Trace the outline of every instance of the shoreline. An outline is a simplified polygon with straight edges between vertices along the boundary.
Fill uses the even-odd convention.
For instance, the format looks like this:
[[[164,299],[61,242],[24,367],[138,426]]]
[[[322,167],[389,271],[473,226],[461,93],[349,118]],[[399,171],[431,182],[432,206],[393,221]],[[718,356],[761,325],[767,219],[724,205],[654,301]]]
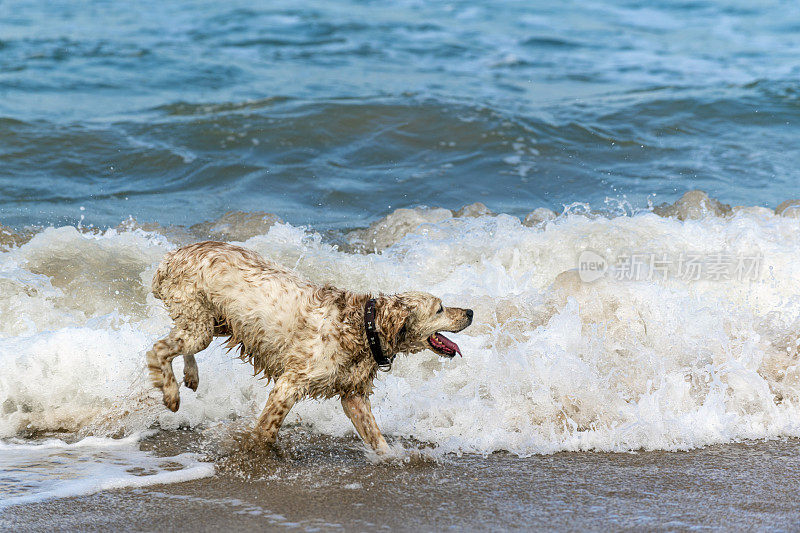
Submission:
[[[61,529],[146,531],[183,528],[204,531],[231,529],[375,530],[388,527],[394,530],[511,530],[532,528],[567,529],[632,528],[650,530],[709,528],[790,530],[800,523],[800,509],[796,496],[800,490],[800,441],[796,439],[717,445],[685,452],[644,452],[624,453],[570,452],[522,457],[509,454],[446,456],[436,461],[415,459],[398,463],[371,463],[354,438],[300,437],[293,431],[293,444],[277,458],[235,457],[232,462],[218,462],[218,473],[213,477],[169,485],[117,490],[8,508],[0,514],[0,529],[22,531]],[[257,479],[247,479],[242,469],[257,471]]]

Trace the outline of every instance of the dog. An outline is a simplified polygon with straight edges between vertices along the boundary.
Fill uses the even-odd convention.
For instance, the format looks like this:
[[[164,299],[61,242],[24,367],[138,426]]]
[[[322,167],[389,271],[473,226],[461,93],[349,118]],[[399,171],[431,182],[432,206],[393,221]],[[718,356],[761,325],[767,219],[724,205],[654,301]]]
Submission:
[[[444,307],[440,299],[428,293],[418,292],[373,296],[314,284],[248,249],[222,242],[207,241],[186,246],[166,254],[153,278],[152,293],[166,305],[174,324],[168,336],[157,341],[146,357],[152,384],[162,391],[164,404],[174,412],[180,407],[179,389],[172,367],[172,360],[179,355],[184,356],[184,385],[195,391],[199,384],[198,368],[194,355],[207,347],[215,336],[228,337],[228,349],[238,348],[240,358],[252,364],[256,373],[275,383],[255,428],[255,436],[265,445],[275,444],[281,424],[294,404],[302,398],[340,398],[344,410],[362,440],[379,454],[387,453],[389,448],[374,419],[369,398],[378,369],[388,370],[397,353],[416,353],[427,349],[451,359],[461,349],[440,332],[460,332],[473,322],[473,310]]]

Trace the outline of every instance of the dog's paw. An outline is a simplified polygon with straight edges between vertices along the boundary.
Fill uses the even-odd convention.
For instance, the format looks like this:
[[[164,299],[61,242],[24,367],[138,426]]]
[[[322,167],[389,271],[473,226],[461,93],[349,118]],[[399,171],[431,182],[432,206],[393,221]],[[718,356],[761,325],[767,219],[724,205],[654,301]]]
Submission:
[[[193,375],[185,374],[184,377],[184,383],[190,390],[196,391],[198,387],[199,383],[199,378],[197,375]]]
[[[180,403],[180,398],[178,394],[167,394],[165,393],[163,397],[163,402],[166,407],[175,413],[179,409]]]

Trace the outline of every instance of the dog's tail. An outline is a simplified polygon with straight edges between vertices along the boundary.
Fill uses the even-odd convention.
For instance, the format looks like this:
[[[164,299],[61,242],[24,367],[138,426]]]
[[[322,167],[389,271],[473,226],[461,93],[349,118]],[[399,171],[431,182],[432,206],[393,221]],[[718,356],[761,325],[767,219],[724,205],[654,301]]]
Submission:
[[[153,295],[158,299],[163,299],[161,292],[160,293],[161,286],[165,279],[169,276],[170,270],[170,265],[175,252],[173,251],[167,253],[162,260],[152,280],[151,289]]]

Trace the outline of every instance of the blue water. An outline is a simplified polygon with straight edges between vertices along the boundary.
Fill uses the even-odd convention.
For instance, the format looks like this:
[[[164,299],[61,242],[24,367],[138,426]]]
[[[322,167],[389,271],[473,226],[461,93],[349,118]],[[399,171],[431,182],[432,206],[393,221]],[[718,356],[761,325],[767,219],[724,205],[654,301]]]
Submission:
[[[113,226],[131,215],[140,221],[184,224],[213,219],[230,210],[274,212],[289,222],[323,228],[359,227],[396,208],[423,204],[454,209],[479,200],[495,211],[522,216],[538,206],[560,209],[576,200],[602,206],[607,197],[629,202],[634,208],[673,200],[689,189],[700,188],[726,203],[773,206],[797,194],[800,171],[800,9],[790,1],[529,2],[368,2],[345,0],[278,3],[143,0],[138,2],[7,0],[0,3],[0,224],[15,226],[77,223]]]

